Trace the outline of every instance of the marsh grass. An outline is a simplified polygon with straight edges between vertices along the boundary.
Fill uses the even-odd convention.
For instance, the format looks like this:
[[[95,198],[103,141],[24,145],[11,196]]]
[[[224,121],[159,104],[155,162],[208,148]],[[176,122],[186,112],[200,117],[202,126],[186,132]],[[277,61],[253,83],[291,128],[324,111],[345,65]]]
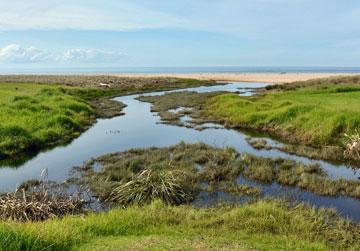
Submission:
[[[81,173],[80,183],[88,185],[103,202],[108,200],[125,205],[131,204],[132,201],[144,202],[148,203],[157,198],[163,199],[166,203],[175,204],[187,203],[192,201],[201,189],[200,183],[204,183],[213,188],[221,188],[220,183],[228,181],[234,182],[242,171],[242,167],[237,159],[238,153],[231,148],[223,149],[216,149],[201,143],[195,144],[189,144],[181,143],[175,146],[164,148],[134,149],[125,152],[106,155],[96,159],[92,160],[79,169]],[[103,166],[99,172],[95,172],[92,167],[95,163],[99,163]]]
[[[334,146],[312,147],[304,145],[294,144],[288,144],[284,143],[277,145],[272,145],[265,139],[258,139],[249,137],[245,139],[254,149],[261,150],[272,150],[276,149],[287,153],[294,154],[298,156],[303,156],[315,160],[325,160],[336,163],[341,163],[346,162],[349,167],[357,168],[355,167],[359,165],[359,160],[354,156],[350,157],[346,157],[348,153],[340,146]]]
[[[196,144],[188,144],[182,143],[171,147],[140,149],[133,149],[128,151],[106,155],[91,161],[80,168],[81,175],[80,182],[88,186],[102,201],[111,200],[127,206],[132,201],[137,201],[139,196],[144,202],[149,203],[154,199],[162,197],[162,191],[167,190],[170,195],[175,190],[174,197],[185,190],[188,195],[187,199],[177,201],[181,203],[191,202],[196,196],[199,191],[211,191],[218,190],[240,195],[249,194],[258,195],[262,193],[257,187],[240,187],[246,184],[236,183],[240,176],[262,183],[270,184],[276,182],[281,185],[298,187],[320,195],[329,196],[348,196],[360,199],[360,182],[356,181],[330,178],[318,164],[311,164],[305,165],[295,161],[278,158],[274,159],[254,156],[247,154],[240,154],[231,148],[220,149],[200,143]],[[93,163],[100,163],[103,168],[99,171],[93,171]],[[164,201],[171,204],[171,200],[163,197]],[[119,196],[114,196],[114,190],[118,192]]]
[[[243,155],[243,160],[246,167],[243,175],[248,178],[264,183],[271,183],[276,182],[282,185],[293,186],[299,187],[317,194],[327,196],[340,196],[338,195],[348,196],[356,198],[360,198],[360,182],[355,180],[335,179],[330,179],[323,169],[317,164],[304,165],[304,164],[289,160],[265,158],[260,158],[249,155]]]
[[[298,155],[299,156],[304,156],[312,159],[316,159],[327,160],[337,162],[343,162],[347,159],[344,155],[344,150],[342,146],[330,146],[316,147],[316,148],[303,145],[285,144],[283,146],[276,148],[278,149],[285,152]],[[356,159],[352,159],[355,160],[354,165],[355,167],[356,165]]]
[[[356,130],[356,134],[350,135],[345,134],[346,138],[347,138],[346,147],[344,153],[345,158],[350,159],[354,159],[360,161],[360,135]]]
[[[136,99],[143,102],[148,102],[152,104],[151,109],[152,112],[157,112],[161,118],[162,122],[180,126],[189,126],[202,123],[209,122],[215,122],[212,120],[205,119],[201,117],[201,111],[206,100],[219,94],[223,92],[219,92],[201,93],[184,91],[184,92],[167,93],[163,95],[159,96],[141,96]],[[192,120],[186,125],[179,119],[185,115],[191,115]],[[180,111],[176,112],[172,111],[178,108],[185,108]]]
[[[356,76],[334,77],[329,78],[325,79],[317,79],[305,81],[301,81],[282,84],[276,85],[270,85],[265,88],[268,90],[293,90],[311,87],[309,88],[326,89],[330,87],[336,87],[335,92],[345,92],[360,91],[360,76],[358,75]]]
[[[149,203],[154,200],[158,199],[162,200],[165,204],[176,205],[183,204],[193,200],[194,191],[186,185],[186,174],[184,173],[168,171],[159,171],[145,170],[140,173],[127,182],[116,185],[111,193],[109,200],[121,204],[119,205],[127,206],[133,204],[143,205]]]
[[[252,147],[258,150],[263,150],[261,149],[270,150],[274,148],[269,144],[267,140],[263,139],[256,139],[249,137],[247,137],[246,140]]]
[[[260,188],[245,184],[236,184],[238,183],[231,181],[227,181],[229,182],[221,182],[217,188],[219,188],[223,191],[236,196],[241,196],[245,195],[258,196],[261,194],[261,190]]]

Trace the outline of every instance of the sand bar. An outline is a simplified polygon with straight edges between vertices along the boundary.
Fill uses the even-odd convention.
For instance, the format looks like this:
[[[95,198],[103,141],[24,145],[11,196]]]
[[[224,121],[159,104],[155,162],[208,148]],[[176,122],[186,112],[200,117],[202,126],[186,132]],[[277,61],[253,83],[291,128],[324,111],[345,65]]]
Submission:
[[[331,77],[346,76],[357,75],[359,74],[345,73],[288,73],[284,74],[280,73],[193,73],[183,73],[165,74],[161,73],[157,74],[149,74],[115,74],[115,76],[130,77],[166,77],[189,78],[205,80],[228,81],[251,82],[281,83],[285,83],[299,81],[304,81],[312,79],[326,78]]]

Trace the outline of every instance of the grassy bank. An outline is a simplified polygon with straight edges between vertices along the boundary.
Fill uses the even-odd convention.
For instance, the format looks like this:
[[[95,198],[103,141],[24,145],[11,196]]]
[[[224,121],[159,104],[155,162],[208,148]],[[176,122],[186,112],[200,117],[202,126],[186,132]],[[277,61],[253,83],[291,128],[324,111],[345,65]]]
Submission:
[[[73,95],[68,95],[64,89],[43,85],[2,84],[1,84],[0,85],[0,118],[1,122],[0,129],[0,157],[13,156],[19,153],[29,151],[36,151],[41,148],[54,145],[66,141],[79,135],[90,123],[93,112],[91,107],[83,100]]]
[[[228,125],[233,127],[257,129],[271,133],[280,137],[291,143],[300,143],[317,147],[331,145],[343,146],[344,133],[353,134],[360,128],[360,86],[356,86],[344,83],[337,85],[332,84],[326,80],[322,80],[326,83],[313,86],[309,85],[299,87],[294,90],[278,91],[247,98],[232,94],[221,95],[211,99],[206,103],[205,110],[205,115],[222,120]],[[348,81],[347,77],[344,81]]]
[[[223,93],[219,92],[211,93],[179,92],[166,94],[159,96],[139,96],[140,101],[148,102],[152,104],[151,110],[159,114],[163,122],[180,126],[192,127],[199,130],[203,129],[201,124],[208,122],[214,122],[234,128],[243,129],[247,131],[264,133],[276,136],[287,143],[279,150],[316,159],[324,159],[339,162],[345,161],[354,166],[358,165],[358,154],[349,154],[344,157],[344,147],[353,146],[355,142],[350,142],[348,135],[356,136],[360,125],[359,101],[360,93],[360,85],[356,82],[357,78],[344,78],[344,82],[337,83],[341,80],[337,79],[310,81],[303,83],[294,83],[294,87],[290,84],[269,87],[269,90],[252,97],[241,97],[236,94]],[[180,119],[185,115],[192,118],[184,122]]]
[[[0,83],[0,160],[10,156],[20,158],[19,154],[36,152],[42,149],[65,143],[76,137],[95,121],[95,118],[106,118],[121,114],[122,105],[118,102],[110,101],[105,97],[150,91],[214,84],[214,82],[206,81],[167,79],[149,79],[143,80],[137,79],[126,82],[127,79],[116,78],[116,85],[114,78],[88,77],[67,77],[62,76],[58,78],[45,76],[34,76],[24,79],[24,76],[1,76],[8,82],[27,79],[27,83]],[[102,88],[98,86],[99,81],[115,83],[109,88]],[[49,80],[51,84],[34,84],[38,82],[45,82]],[[60,80],[64,81],[64,85],[55,84]]]
[[[216,121],[224,123],[230,127],[249,129],[270,133],[290,143],[299,144],[316,147],[326,147],[325,151],[329,151],[329,146],[336,146],[331,148],[332,152],[336,152],[335,156],[328,154],[327,158],[341,159],[344,145],[345,133],[352,135],[360,128],[360,76],[335,78],[292,83],[281,85],[267,86],[268,91],[263,91],[258,95],[250,97],[241,97],[237,94],[208,93],[203,94],[184,92],[167,94],[157,97],[139,97],[141,101],[152,103],[152,110],[158,112],[164,122],[181,125],[180,117],[186,114],[193,117],[192,123],[211,121]],[[183,111],[175,112],[170,109],[185,107]]]
[[[192,250],[359,250],[360,228],[356,225],[339,218],[330,211],[314,209],[300,204],[294,207],[290,207],[281,201],[260,201],[255,203],[234,207],[227,206],[205,209],[198,209],[188,206],[173,207],[156,202],[144,207],[132,207],[125,209],[114,209],[107,213],[93,214],[84,217],[76,216],[42,222],[25,223],[5,222],[0,223],[0,250],[129,250],[167,250],[171,249]]]

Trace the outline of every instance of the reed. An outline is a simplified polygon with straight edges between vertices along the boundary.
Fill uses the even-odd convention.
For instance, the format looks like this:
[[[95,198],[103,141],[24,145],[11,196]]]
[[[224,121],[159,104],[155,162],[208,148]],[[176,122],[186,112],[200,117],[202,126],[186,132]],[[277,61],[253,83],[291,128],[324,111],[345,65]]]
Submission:
[[[6,194],[0,197],[0,219],[4,220],[23,221],[41,221],[66,215],[70,215],[79,213],[83,211],[84,201],[76,197],[65,195],[52,194],[47,190],[32,192],[26,192],[22,190]]]
[[[189,202],[193,200],[193,191],[186,186],[186,174],[182,172],[162,171],[144,170],[130,181],[125,183],[121,183],[114,188],[108,200],[118,203],[124,206],[132,204],[138,204],[142,205],[147,204],[154,200],[159,199],[163,201],[164,203],[172,205],[177,205]]]

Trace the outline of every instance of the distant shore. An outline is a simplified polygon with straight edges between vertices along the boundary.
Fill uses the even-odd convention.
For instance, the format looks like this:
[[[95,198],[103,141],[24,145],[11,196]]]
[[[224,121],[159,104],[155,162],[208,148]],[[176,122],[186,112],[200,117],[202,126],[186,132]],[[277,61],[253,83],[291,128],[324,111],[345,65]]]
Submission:
[[[155,73],[143,74],[135,73],[133,74],[111,74],[112,76],[131,77],[131,78],[138,77],[146,77],[150,78],[159,77],[191,78],[201,80],[229,81],[248,82],[254,82],[277,83],[285,83],[299,81],[304,81],[312,79],[319,79],[324,78],[344,76],[359,75],[355,73],[172,73],[168,74],[162,73]]]
[[[33,83],[57,83],[69,85],[94,86],[98,86],[99,83],[107,83],[113,86],[126,85],[130,82],[136,82],[135,78],[143,78],[148,82],[157,82],[159,78],[175,78],[186,79],[207,80],[232,82],[253,82],[275,84],[289,83],[299,81],[304,81],[314,79],[319,79],[336,77],[360,75],[360,73],[349,73],[301,72],[270,72],[244,73],[240,72],[236,73],[219,73],[215,72],[203,73],[116,73],[104,72],[102,73],[78,73],[58,74],[54,73],[44,74],[0,74],[0,82]]]

